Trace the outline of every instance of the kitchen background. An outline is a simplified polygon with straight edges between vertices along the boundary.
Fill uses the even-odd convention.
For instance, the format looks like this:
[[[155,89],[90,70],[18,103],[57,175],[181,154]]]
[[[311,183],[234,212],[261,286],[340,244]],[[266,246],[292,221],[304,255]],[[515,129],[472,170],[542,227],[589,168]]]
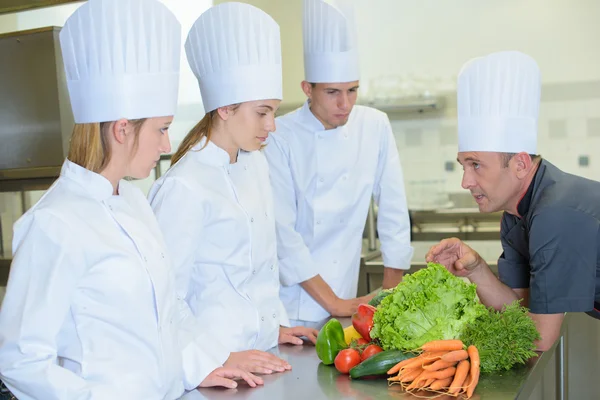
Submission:
[[[539,153],[566,171],[600,181],[600,0],[458,0],[454,1],[424,0],[418,2],[406,0],[355,0],[360,43],[361,85],[359,102],[372,102],[383,108],[388,108],[402,162],[410,210],[470,208],[474,206],[467,192],[460,188],[462,170],[455,160],[457,147],[455,86],[456,76],[463,63],[473,57],[495,51],[509,49],[521,50],[533,56],[539,63],[543,78],[542,101],[539,123]],[[284,95],[283,110],[293,109],[305,100],[299,86],[303,76],[301,18],[302,0],[247,0],[272,15],[281,26],[284,67]],[[203,113],[197,83],[182,53],[182,72],[179,109],[170,134],[174,149]],[[10,14],[0,15],[0,34],[54,25],[60,27],[81,1],[68,4]],[[33,205],[43,192],[31,190],[23,199],[19,193],[0,193],[0,213],[4,255],[10,255],[12,225],[26,207]],[[196,17],[214,2],[204,0],[163,0],[177,15],[183,26],[183,40]],[[494,260],[501,253],[497,240],[481,240],[475,245],[487,260]],[[415,242],[415,260],[421,261],[432,241]],[[144,191],[148,190],[155,177],[136,182]],[[398,105],[422,104],[411,111],[400,112]],[[169,165],[165,160],[163,170]]]

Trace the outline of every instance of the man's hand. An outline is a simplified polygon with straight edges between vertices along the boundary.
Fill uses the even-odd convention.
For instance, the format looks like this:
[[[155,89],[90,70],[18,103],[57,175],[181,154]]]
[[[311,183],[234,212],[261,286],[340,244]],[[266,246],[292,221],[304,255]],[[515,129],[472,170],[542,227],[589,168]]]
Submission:
[[[202,382],[199,386],[199,388],[215,387],[223,387],[233,389],[238,386],[237,380],[243,380],[247,382],[250,387],[255,387],[263,384],[263,380],[261,378],[240,369],[235,368],[219,367],[210,373]]]
[[[256,350],[249,350],[247,351],[235,352],[231,353],[224,366],[229,368],[240,369],[251,373],[270,374],[274,372],[283,372],[291,369],[290,364],[283,360],[267,352]]]
[[[443,239],[440,243],[431,247],[425,258],[427,262],[435,262],[443,265],[453,274],[460,277],[468,277],[481,266],[485,263],[479,254],[459,239],[455,238]]]
[[[290,344],[301,345],[305,342],[299,338],[303,336],[308,338],[313,344],[316,344],[316,339],[318,334],[318,330],[305,327],[300,326],[296,327],[289,328],[285,327],[280,327],[279,337],[278,342],[280,344],[288,343]]]
[[[373,298],[375,294],[366,295],[366,296],[350,299],[337,299],[327,311],[334,317],[350,317],[356,312],[359,305],[362,304],[366,304]]]

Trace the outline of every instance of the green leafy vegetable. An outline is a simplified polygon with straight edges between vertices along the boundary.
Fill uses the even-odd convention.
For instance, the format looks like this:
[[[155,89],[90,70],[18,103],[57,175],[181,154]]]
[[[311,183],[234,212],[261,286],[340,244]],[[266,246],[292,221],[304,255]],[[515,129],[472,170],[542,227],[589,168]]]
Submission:
[[[414,350],[430,340],[452,339],[458,338],[466,324],[473,321],[479,316],[487,313],[486,308],[476,300],[476,287],[451,274],[441,264],[429,263],[428,267],[413,274],[405,276],[402,282],[394,289],[393,293],[382,300],[374,316],[374,326],[371,332],[371,338],[378,338],[384,350]]]
[[[528,309],[520,305],[518,300],[504,308],[502,312],[491,309],[471,323],[468,324],[460,339],[467,345],[474,345],[479,349],[481,371],[485,373],[508,370],[516,364],[523,364],[529,359],[538,355],[534,351],[536,347],[534,341],[539,340],[540,336],[533,321],[528,315]]]

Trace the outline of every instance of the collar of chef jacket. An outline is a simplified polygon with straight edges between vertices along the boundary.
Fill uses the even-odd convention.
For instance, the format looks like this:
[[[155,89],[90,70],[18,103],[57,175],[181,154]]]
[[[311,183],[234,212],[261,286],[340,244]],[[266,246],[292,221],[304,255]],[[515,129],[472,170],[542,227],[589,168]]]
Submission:
[[[205,164],[220,167],[224,167],[229,168],[231,164],[229,154],[224,150],[216,145],[211,141],[209,141],[205,148],[206,138],[202,138],[200,142],[197,144],[189,151],[196,159]],[[238,150],[238,155],[237,159],[239,162],[242,151]]]
[[[302,107],[299,111],[300,117],[305,127],[314,133],[321,133],[325,132],[329,133],[333,133],[337,131],[341,131],[344,135],[348,135],[349,129],[348,131],[347,126],[350,121],[350,117],[347,124],[343,126],[333,129],[326,130],[324,126],[310,110],[309,101],[306,101]]]
[[[82,187],[90,196],[92,198],[99,201],[105,201],[112,197],[113,193],[113,187],[109,180],[103,176],[87,169],[77,164],[72,162],[67,159],[63,164],[60,175]]]
[[[113,187],[110,181],[103,176],[87,169],[66,159],[61,169],[61,177],[68,179],[84,189],[89,194],[91,198],[101,202],[111,199],[113,196]],[[128,198],[131,193],[132,188],[125,185],[119,185],[118,190],[118,195]]]

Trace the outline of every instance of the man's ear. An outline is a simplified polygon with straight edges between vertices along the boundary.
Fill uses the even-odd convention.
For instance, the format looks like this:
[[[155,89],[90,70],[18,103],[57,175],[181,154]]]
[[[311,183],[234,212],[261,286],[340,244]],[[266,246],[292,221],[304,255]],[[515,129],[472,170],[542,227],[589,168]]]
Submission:
[[[313,87],[312,84],[304,80],[304,81],[301,82],[301,87],[303,91],[308,98],[309,99],[311,99],[312,95],[312,91]]]
[[[515,155],[510,161],[515,171],[518,178],[521,179],[525,178],[529,173],[533,167],[533,161],[530,155],[526,152],[520,152]]]

